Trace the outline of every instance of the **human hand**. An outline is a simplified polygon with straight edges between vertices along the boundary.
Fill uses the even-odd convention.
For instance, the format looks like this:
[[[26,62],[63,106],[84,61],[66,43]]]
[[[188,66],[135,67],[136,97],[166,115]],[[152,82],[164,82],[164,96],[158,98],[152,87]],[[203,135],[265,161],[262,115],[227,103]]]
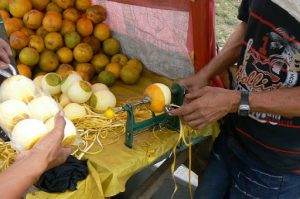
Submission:
[[[10,62],[10,57],[12,56],[12,52],[10,47],[8,43],[4,40],[0,38],[0,68],[4,69],[7,68],[7,64],[11,63]]]
[[[53,130],[48,133],[35,144],[31,150],[26,151],[22,152],[17,156],[16,161],[26,158],[33,159],[33,161],[36,161],[40,163],[39,167],[42,167],[43,172],[48,169],[50,169],[64,163],[71,152],[71,148],[69,147],[62,147],[62,141],[64,137],[64,133],[65,121],[63,117],[63,112],[59,112],[56,116],[55,126]]]
[[[180,81],[188,90],[190,92],[197,90],[205,86],[207,86],[209,81],[205,74],[201,72],[198,73],[192,76],[186,78]]]
[[[170,112],[171,115],[176,115],[181,117],[182,121],[190,126],[195,129],[200,130],[202,129],[212,122],[216,121],[220,119],[226,115],[231,112],[236,112],[237,108],[240,101],[240,94],[238,91],[234,91],[221,88],[207,86],[200,89],[192,91],[185,96],[186,100],[188,103],[184,104],[180,107]]]

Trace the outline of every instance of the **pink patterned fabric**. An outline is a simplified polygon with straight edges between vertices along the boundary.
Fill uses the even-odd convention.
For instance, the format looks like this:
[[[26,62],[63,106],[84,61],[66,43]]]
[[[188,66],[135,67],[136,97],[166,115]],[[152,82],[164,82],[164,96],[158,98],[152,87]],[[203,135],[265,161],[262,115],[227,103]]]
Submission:
[[[141,59],[147,68],[155,72],[174,78],[184,77],[194,73],[194,69],[190,57],[190,53],[188,49],[192,49],[192,41],[188,33],[189,29],[189,13],[181,11],[163,10],[130,5],[110,1],[100,0],[94,0],[93,4],[100,4],[107,8],[108,16],[106,22],[114,32],[114,36],[121,41],[123,52],[129,56]]]

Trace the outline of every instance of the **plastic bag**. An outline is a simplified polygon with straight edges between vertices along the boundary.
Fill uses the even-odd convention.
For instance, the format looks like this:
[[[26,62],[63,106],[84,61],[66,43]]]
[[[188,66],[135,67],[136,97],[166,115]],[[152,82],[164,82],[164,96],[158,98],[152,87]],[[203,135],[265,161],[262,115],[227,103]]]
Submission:
[[[1,85],[0,92],[0,97],[1,101],[0,108],[0,125],[10,139],[12,147],[19,151],[28,150],[40,139],[54,128],[55,122],[55,116],[60,110],[58,103],[49,95],[45,93],[30,79],[21,75],[14,75],[4,80]],[[65,118],[66,124],[64,132],[65,136],[63,141],[63,145],[73,145],[78,139],[77,131],[73,123],[69,119]]]

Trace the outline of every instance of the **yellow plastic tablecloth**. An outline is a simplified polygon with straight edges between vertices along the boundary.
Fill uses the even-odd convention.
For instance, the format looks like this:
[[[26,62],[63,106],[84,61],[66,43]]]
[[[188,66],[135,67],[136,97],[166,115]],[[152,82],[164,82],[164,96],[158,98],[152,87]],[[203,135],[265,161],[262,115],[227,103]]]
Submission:
[[[174,146],[178,138],[178,133],[166,129],[164,130],[153,134],[153,132],[144,132],[138,135],[134,139],[134,145],[132,150],[124,145],[125,138],[122,138],[117,142],[113,144],[105,146],[102,152],[97,155],[87,155],[85,156],[88,160],[89,175],[86,179],[78,183],[76,192],[67,192],[59,194],[52,194],[40,191],[38,191],[28,194],[26,198],[31,199],[46,199],[50,198],[61,199],[84,199],[109,197],[125,191],[125,185],[127,181],[133,174],[150,165],[170,151]],[[149,72],[145,72],[137,85],[131,86],[125,85],[119,82],[114,86],[111,89],[116,95],[119,100],[124,100],[141,96],[146,86],[152,83],[160,82],[170,86],[171,81],[165,78]],[[219,132],[218,123],[213,123],[203,130],[203,134],[207,135],[218,134]]]

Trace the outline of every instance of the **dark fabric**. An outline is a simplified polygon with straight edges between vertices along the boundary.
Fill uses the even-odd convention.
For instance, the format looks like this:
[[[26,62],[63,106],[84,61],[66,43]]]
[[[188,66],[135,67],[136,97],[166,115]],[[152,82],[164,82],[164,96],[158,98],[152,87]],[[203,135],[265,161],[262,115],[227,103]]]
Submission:
[[[248,29],[244,40],[244,44],[238,64],[238,68],[234,82],[234,88],[241,91],[260,92],[268,92],[276,89],[296,87],[300,86],[300,80],[299,76],[300,68],[300,23],[297,19],[297,15],[292,15],[295,6],[297,1],[246,0],[243,0],[239,12],[239,18],[243,20],[247,19]],[[254,158],[262,163],[270,169],[283,172],[300,169],[300,117],[287,117],[280,115],[266,113],[252,112],[249,117],[236,116],[236,118],[233,129],[236,138],[249,154],[253,154]],[[283,101],[282,108],[285,106]]]
[[[82,180],[86,178],[88,174],[87,161],[83,161],[79,160],[72,156],[69,156],[66,162],[63,164],[59,166],[49,170],[43,174],[39,180],[36,184],[36,187],[42,190],[47,192],[54,193],[64,192],[68,190],[72,191],[76,190],[77,184],[77,182]]]
[[[243,0],[239,8],[238,16],[238,20],[239,19],[242,21],[247,23],[249,18],[249,7],[251,6],[249,6],[251,2],[251,0]]]

